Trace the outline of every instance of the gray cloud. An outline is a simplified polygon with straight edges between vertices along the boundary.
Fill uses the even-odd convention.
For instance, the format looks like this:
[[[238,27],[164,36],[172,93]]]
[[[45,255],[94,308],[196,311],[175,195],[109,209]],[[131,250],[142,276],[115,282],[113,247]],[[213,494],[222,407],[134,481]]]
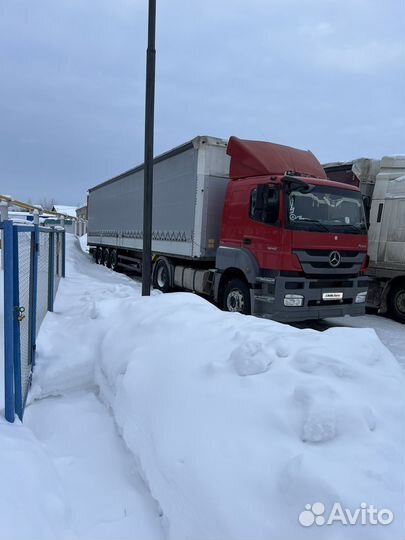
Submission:
[[[376,0],[261,0],[222,2],[207,0],[202,3],[158,0],[156,118],[156,154],[200,134],[265,139],[310,149],[323,161],[404,152],[405,93],[405,40],[402,27],[405,6],[395,0],[382,3]],[[73,204],[84,200],[87,188],[142,161],[143,149],[145,49],[146,45],[146,0],[99,0],[55,2],[48,0],[5,0],[0,9],[0,173],[1,191],[22,198],[55,197],[60,203]]]

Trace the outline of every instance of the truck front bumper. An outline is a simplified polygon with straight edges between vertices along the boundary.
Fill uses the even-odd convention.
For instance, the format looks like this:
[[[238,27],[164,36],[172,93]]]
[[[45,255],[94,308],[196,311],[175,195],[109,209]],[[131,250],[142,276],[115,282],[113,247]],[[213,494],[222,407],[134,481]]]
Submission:
[[[345,279],[316,279],[278,276],[274,278],[257,278],[256,287],[251,290],[252,315],[284,322],[289,322],[349,315],[356,316],[365,314],[365,301],[368,285],[368,278],[363,276]],[[300,301],[301,305],[284,305],[287,303]]]

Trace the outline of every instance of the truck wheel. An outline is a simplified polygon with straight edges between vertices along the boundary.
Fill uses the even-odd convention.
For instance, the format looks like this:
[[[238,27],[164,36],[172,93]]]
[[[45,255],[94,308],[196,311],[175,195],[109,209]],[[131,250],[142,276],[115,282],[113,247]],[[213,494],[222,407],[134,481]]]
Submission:
[[[169,291],[170,287],[170,274],[169,269],[165,260],[159,259],[156,264],[153,275],[153,287],[165,293]]]
[[[102,264],[103,256],[103,248],[101,247],[97,247],[96,254],[96,263],[98,264]]]
[[[103,257],[102,264],[107,267],[109,267],[110,252],[108,248],[104,248],[103,253]]]
[[[223,307],[225,311],[232,312],[236,312],[246,314],[251,314],[250,295],[250,291],[248,286],[245,282],[240,279],[233,279],[227,283],[224,292],[224,303]]]
[[[113,249],[110,254],[110,258],[109,265],[110,268],[115,271],[117,267],[118,261],[118,257],[117,250],[115,249]]]
[[[393,319],[397,320],[398,322],[405,323],[405,283],[400,283],[393,286],[388,296],[388,304],[389,312]]]

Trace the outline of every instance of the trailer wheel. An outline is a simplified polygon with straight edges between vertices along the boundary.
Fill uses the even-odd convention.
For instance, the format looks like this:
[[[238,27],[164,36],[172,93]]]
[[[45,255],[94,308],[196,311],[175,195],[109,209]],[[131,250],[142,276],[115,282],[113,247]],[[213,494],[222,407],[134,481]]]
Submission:
[[[169,291],[170,287],[170,272],[166,262],[164,259],[159,259],[156,264],[154,269],[153,278],[153,287],[165,293]]]
[[[388,307],[390,315],[396,320],[401,323],[405,323],[405,282],[401,282],[393,285],[391,290],[388,296]]]
[[[239,279],[231,279],[227,284],[224,291],[224,302],[223,307],[225,311],[232,312],[236,312],[246,314],[251,314],[250,295],[250,291],[247,283]]]
[[[96,252],[96,263],[98,264],[102,264],[103,258],[103,248],[101,247],[97,247]]]
[[[114,271],[116,270],[118,262],[118,257],[117,250],[115,249],[113,249],[110,254],[109,267]]]
[[[108,248],[104,248],[103,252],[103,256],[102,263],[104,266],[109,267],[110,251]]]

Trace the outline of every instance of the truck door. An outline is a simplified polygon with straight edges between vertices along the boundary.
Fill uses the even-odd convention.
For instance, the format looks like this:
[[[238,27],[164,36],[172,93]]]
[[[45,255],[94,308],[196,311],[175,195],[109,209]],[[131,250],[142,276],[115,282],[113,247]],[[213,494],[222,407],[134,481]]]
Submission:
[[[277,185],[261,184],[252,187],[250,194],[249,216],[245,223],[244,232],[242,240],[242,246],[252,252],[258,262],[260,268],[275,269],[279,267],[280,258],[281,230],[279,221],[280,203],[280,190]]]

